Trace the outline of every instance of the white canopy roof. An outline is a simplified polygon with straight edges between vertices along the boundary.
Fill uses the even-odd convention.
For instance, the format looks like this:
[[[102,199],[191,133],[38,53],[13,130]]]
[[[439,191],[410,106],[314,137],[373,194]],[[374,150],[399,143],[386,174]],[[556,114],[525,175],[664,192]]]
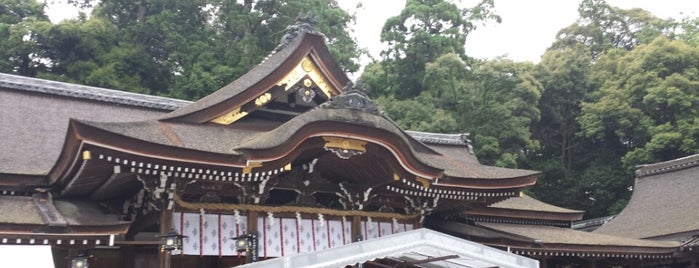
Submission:
[[[40,267],[53,268],[54,266],[52,251],[51,250],[51,246],[45,245],[0,245],[0,260],[8,267]]]
[[[248,268],[271,267],[342,267],[382,258],[394,258],[399,261],[419,261],[434,258],[447,257],[447,259],[429,262],[430,267],[492,267],[515,268],[539,268],[539,262],[535,260],[434,231],[423,228],[378,238],[349,244],[327,250],[267,260],[240,266]]]

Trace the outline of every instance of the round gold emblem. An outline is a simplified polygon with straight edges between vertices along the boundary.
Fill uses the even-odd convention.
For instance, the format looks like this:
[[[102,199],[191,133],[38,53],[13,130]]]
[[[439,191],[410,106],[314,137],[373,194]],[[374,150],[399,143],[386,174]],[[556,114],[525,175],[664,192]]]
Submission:
[[[302,69],[306,72],[311,72],[313,69],[313,63],[309,60],[304,59],[301,64]]]

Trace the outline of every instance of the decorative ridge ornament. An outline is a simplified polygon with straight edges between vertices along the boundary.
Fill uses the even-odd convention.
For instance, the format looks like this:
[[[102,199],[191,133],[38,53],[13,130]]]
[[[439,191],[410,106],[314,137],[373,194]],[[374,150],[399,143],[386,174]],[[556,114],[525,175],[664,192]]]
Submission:
[[[350,109],[357,110],[377,115],[381,115],[382,113],[378,107],[365,93],[360,90],[356,89],[351,89],[340,94],[330,99],[326,102],[320,105],[319,108],[330,109]]]
[[[306,14],[302,14],[304,13],[300,11],[295,20],[295,24],[287,26],[285,35],[281,39],[279,45],[275,48],[274,52],[278,52],[287,46],[297,37],[305,33],[309,33],[319,35],[325,39],[325,35],[320,32],[316,30],[316,26],[317,22],[316,18],[312,14],[310,10]]]

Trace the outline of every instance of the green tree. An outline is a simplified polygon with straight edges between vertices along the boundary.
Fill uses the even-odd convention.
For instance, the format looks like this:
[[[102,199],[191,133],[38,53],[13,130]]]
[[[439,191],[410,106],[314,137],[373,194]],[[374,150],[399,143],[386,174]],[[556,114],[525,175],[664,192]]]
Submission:
[[[671,19],[666,20],[657,18],[647,11],[638,8],[627,10],[611,6],[604,0],[583,0],[579,6],[578,11],[580,17],[576,23],[561,30],[557,35],[556,41],[551,45],[554,50],[573,46],[575,44],[582,44],[590,50],[592,59],[596,59],[599,54],[613,48],[621,48],[629,50],[640,44],[649,42],[659,35],[672,36],[677,25],[675,21]]]
[[[451,112],[434,105],[436,102],[427,94],[422,94],[415,99],[397,100],[391,96],[385,97],[379,97],[376,102],[388,116],[396,121],[401,128],[416,131],[422,131],[444,133],[451,133],[462,132],[457,126],[456,120]]]
[[[12,0],[0,2],[0,37],[0,58],[0,71],[7,73],[12,73],[27,76],[34,76],[40,72],[50,68],[50,62],[42,60],[50,56],[44,48],[41,42],[41,34],[50,28],[51,24],[46,16],[43,12],[44,5],[32,0],[28,1]]]
[[[351,72],[358,69],[357,61],[360,51],[347,30],[355,18],[340,8],[335,1],[308,0],[300,1],[232,1],[206,0],[184,1],[156,0],[104,0],[95,5],[90,19],[85,16],[55,25],[50,23],[43,13],[43,6],[33,1],[10,1],[0,6],[1,31],[11,38],[0,41],[6,61],[0,63],[2,71],[96,86],[189,99],[197,99],[232,81],[259,63],[276,48],[285,33],[286,27],[292,24],[299,13],[311,11],[315,16],[320,31],[325,33],[330,50],[345,70]],[[72,4],[82,7],[93,4],[91,0],[71,0]]]
[[[617,53],[601,58],[599,64],[595,65],[596,83],[601,85],[600,91],[594,95],[592,100],[583,104],[579,121],[582,127],[582,135],[600,140],[612,138],[618,140],[626,147],[627,151],[623,158],[624,165],[629,169],[639,164],[668,160],[682,156],[699,152],[697,141],[699,137],[699,79],[699,50],[680,41],[673,41],[663,37],[659,37],[648,45],[642,45],[632,51],[625,53]]]
[[[690,18],[688,17],[683,19],[678,26],[680,34],[679,35],[679,39],[694,47],[699,47],[699,18]]]
[[[532,138],[530,126],[540,120],[540,113],[537,107],[542,91],[542,87],[535,77],[534,67],[531,63],[525,62],[520,63],[503,59],[479,63],[473,67],[473,74],[467,78],[463,84],[468,85],[466,89],[459,97],[457,112],[460,126],[472,133],[476,153],[482,163],[507,167],[518,167],[527,153],[539,148],[539,143]]]
[[[586,217],[595,217],[618,213],[628,200],[633,179],[633,165],[653,162],[683,154],[673,148],[694,146],[686,142],[693,132],[692,123],[682,123],[683,127],[675,129],[669,128],[655,118],[671,111],[659,103],[649,106],[651,99],[648,93],[650,88],[658,89],[657,100],[664,101],[668,84],[655,87],[659,74],[663,77],[675,72],[694,73],[684,61],[670,58],[689,56],[667,46],[657,43],[660,36],[668,43],[675,38],[690,39],[692,30],[693,24],[689,23],[678,25],[675,21],[659,19],[646,11],[638,9],[625,10],[610,6],[604,0],[585,0],[580,4],[578,21],[569,27],[562,29],[538,66],[538,78],[544,88],[540,103],[541,121],[532,128],[534,137],[541,142],[541,149],[527,156],[527,166],[543,172],[536,186],[530,190],[534,195],[544,201],[568,207],[587,210]],[[649,46],[669,52],[650,55]],[[681,136],[670,130],[684,129]],[[645,146],[654,138],[654,142],[655,146]],[[689,81],[695,78],[681,75]],[[644,68],[631,68],[635,64]],[[634,63],[635,59],[646,64]]]
[[[541,149],[538,154],[544,154],[548,158],[557,158],[558,162],[562,164],[566,175],[571,172],[574,154],[573,149],[580,144],[580,139],[576,138],[579,126],[576,120],[580,113],[581,105],[585,95],[593,90],[586,80],[591,66],[590,61],[590,51],[579,43],[563,49],[547,51],[538,65],[537,77],[543,87],[543,93],[539,103],[539,109],[541,113],[541,120],[532,129],[533,134],[541,143]]]
[[[539,179],[536,186],[531,189],[532,194],[543,201],[567,207],[585,210],[588,217],[596,217],[617,213],[629,196],[628,186],[633,177],[621,167],[620,159],[625,151],[621,143],[613,139],[593,140],[580,135],[580,125],[577,121],[581,113],[582,104],[597,87],[589,81],[592,67],[589,49],[581,44],[573,44],[565,48],[547,51],[538,66],[537,76],[543,87],[543,93],[539,105],[541,120],[532,127],[533,136],[540,141],[541,148],[528,155],[527,163],[531,168],[542,171],[543,175]]]
[[[466,63],[455,53],[446,53],[437,58],[434,62],[429,62],[426,64],[425,77],[421,83],[425,88],[424,92],[428,92],[436,99],[437,103],[440,107],[444,107],[450,110],[455,111],[458,102],[462,100],[467,90],[467,81],[473,75]]]
[[[384,70],[392,75],[385,78],[388,84],[394,84],[398,87],[393,94],[398,100],[417,96],[426,88],[422,83],[424,78],[426,63],[435,61],[438,57],[446,53],[456,53],[461,59],[466,59],[464,47],[468,33],[475,29],[476,23],[491,19],[500,20],[500,18],[492,13],[494,5],[492,0],[483,0],[472,8],[461,8],[454,4],[444,0],[408,0],[400,15],[387,19],[381,33],[381,41],[387,43],[389,48],[382,52],[384,59],[382,63]]]
[[[384,68],[382,62],[375,61],[366,65],[362,73],[357,82],[360,86],[366,90],[369,96],[375,99],[381,97],[392,97],[394,92],[398,89],[398,85],[391,82],[396,74],[387,72]]]

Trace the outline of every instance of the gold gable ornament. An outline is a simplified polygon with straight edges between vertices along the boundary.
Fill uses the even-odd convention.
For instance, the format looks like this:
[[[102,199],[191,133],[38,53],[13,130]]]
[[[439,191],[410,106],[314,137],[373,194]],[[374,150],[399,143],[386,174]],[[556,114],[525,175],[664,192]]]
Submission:
[[[328,99],[340,93],[332,87],[323,74],[310,57],[306,56],[291,72],[277,82],[277,86],[284,86],[284,90],[288,91],[295,85],[303,79],[306,78],[303,82],[305,87],[309,87],[313,82]]]
[[[357,140],[338,137],[322,137],[326,141],[324,146],[325,150],[335,153],[339,158],[344,159],[348,159],[353,156],[361,155],[366,152],[366,141]]]
[[[308,103],[315,97],[315,93],[311,86],[316,85],[320,92],[328,99],[339,94],[339,91],[334,88],[328,81],[322,72],[309,56],[306,56],[286,75],[281,79],[277,81],[276,86],[283,87],[284,92],[289,92],[297,83],[303,83],[303,92],[301,92],[304,101]],[[237,107],[210,121],[219,124],[228,125],[246,116],[252,111],[250,105],[254,104],[255,107],[261,107],[269,103],[272,99],[278,97],[272,95],[269,88],[267,91],[258,96],[250,102]]]
[[[262,95],[255,99],[255,105],[259,107],[263,106],[271,100],[271,95],[270,93],[266,93]]]

